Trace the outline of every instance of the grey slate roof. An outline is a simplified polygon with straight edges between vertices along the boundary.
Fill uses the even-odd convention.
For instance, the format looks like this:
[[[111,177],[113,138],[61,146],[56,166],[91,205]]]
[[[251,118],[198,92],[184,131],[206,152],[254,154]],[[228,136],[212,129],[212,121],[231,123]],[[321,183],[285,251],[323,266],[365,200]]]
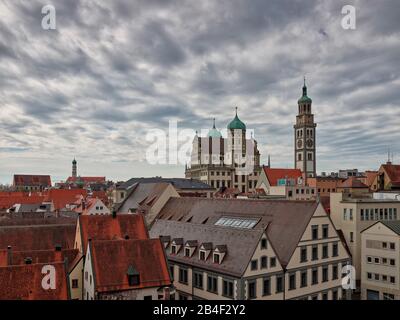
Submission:
[[[249,218],[257,219],[259,221],[253,228],[263,230],[268,226],[267,231],[267,235],[273,246],[280,261],[283,265],[287,265],[310,220],[318,206],[316,201],[263,200],[235,199],[217,199],[195,198],[170,198],[166,204],[160,212],[157,219],[162,219],[174,221],[187,221],[191,218],[190,223],[212,225],[222,217]],[[231,230],[234,228],[221,226],[220,230],[226,229]],[[209,241],[215,245],[224,243],[215,243],[210,239]],[[179,233],[171,236],[179,237]],[[191,237],[185,240],[192,240],[195,238]]]
[[[214,189],[209,185],[203,182],[196,180],[192,179],[178,178],[171,178],[153,177],[145,178],[132,178],[122,184],[117,188],[121,189],[125,189],[131,186],[136,183],[140,183],[144,184],[149,183],[158,183],[162,182],[164,183],[168,183],[172,185],[177,189],[184,190],[191,190],[204,189],[202,190]]]
[[[135,183],[128,189],[128,193],[125,198],[122,202],[116,205],[115,209],[119,212],[129,212],[130,209],[138,209],[141,205],[145,205],[157,199],[164,191],[168,187],[168,183]]]
[[[383,220],[385,221],[379,221],[394,232],[398,235],[400,235],[400,222],[399,220],[393,221],[387,221]]]
[[[205,225],[165,220],[157,220],[149,232],[151,238],[154,238],[165,235],[172,235],[172,238],[179,236],[185,240],[198,239],[198,247],[194,254],[191,258],[185,257],[183,247],[177,255],[168,254],[168,259],[172,261],[179,262],[195,266],[212,271],[226,274],[237,277],[241,277],[245,271],[264,231],[263,229],[238,229],[218,227],[211,225]],[[221,264],[214,263],[211,254],[206,262],[197,258],[198,250],[202,243],[213,242],[214,247],[222,245],[226,245],[226,254]]]

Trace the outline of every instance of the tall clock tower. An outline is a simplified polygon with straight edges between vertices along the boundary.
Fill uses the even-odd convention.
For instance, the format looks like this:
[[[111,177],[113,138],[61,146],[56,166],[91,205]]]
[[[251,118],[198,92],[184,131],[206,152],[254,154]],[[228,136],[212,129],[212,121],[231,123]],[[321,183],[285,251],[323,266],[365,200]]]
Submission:
[[[298,101],[298,114],[296,117],[296,124],[294,125],[295,155],[295,168],[302,171],[305,182],[307,184],[307,178],[312,177],[316,177],[316,124],[314,121],[314,116],[312,112],[312,99],[307,96],[307,87],[304,77],[304,83],[302,96]]]

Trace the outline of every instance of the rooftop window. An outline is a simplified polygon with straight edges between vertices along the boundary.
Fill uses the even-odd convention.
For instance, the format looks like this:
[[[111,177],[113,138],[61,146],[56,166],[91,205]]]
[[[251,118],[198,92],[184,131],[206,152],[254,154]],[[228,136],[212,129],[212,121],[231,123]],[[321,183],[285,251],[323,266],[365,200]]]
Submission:
[[[220,226],[238,228],[247,229],[251,229],[257,224],[258,220],[252,219],[235,218],[225,217],[221,217],[215,224],[215,225]]]

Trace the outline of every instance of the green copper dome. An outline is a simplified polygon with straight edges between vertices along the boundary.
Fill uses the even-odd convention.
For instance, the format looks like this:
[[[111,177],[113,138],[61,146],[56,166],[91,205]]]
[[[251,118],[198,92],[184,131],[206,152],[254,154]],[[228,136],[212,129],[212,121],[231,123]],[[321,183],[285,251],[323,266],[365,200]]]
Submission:
[[[222,136],[222,135],[219,130],[216,129],[215,122],[215,117],[213,120],[213,127],[208,133],[208,137],[215,138],[221,138]]]
[[[301,98],[298,101],[298,103],[312,103],[312,99],[307,96],[307,87],[305,81],[305,77],[304,79],[303,94]]]
[[[242,130],[246,130],[246,125],[238,118],[237,113],[237,107],[236,110],[236,114],[234,119],[229,123],[227,128],[231,130],[238,129]]]

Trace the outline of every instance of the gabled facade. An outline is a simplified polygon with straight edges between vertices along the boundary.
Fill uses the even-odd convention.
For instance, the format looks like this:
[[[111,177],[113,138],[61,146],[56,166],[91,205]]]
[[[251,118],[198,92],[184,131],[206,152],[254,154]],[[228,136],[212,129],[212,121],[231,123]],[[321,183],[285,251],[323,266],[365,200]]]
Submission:
[[[378,221],[366,229],[361,232],[361,298],[364,300],[400,300],[400,271],[399,267],[400,259],[400,221]]]
[[[163,300],[168,298],[171,282],[170,276],[164,251],[162,244],[159,239],[148,239],[144,240],[120,240],[98,241],[89,241],[87,250],[86,261],[84,271],[84,300]],[[117,260],[119,263],[112,263]]]
[[[290,299],[304,299],[333,300],[347,298],[347,294],[341,288],[341,271],[343,266],[351,263],[351,257],[329,217],[320,203],[309,201],[281,201],[277,200],[173,199],[164,208],[150,231],[152,237],[161,236],[166,250],[177,291],[177,298],[182,299]],[[197,243],[196,250],[186,252],[183,247]],[[220,257],[214,259],[216,252]],[[180,243],[182,247],[176,248]],[[220,247],[223,252],[221,256]]]

